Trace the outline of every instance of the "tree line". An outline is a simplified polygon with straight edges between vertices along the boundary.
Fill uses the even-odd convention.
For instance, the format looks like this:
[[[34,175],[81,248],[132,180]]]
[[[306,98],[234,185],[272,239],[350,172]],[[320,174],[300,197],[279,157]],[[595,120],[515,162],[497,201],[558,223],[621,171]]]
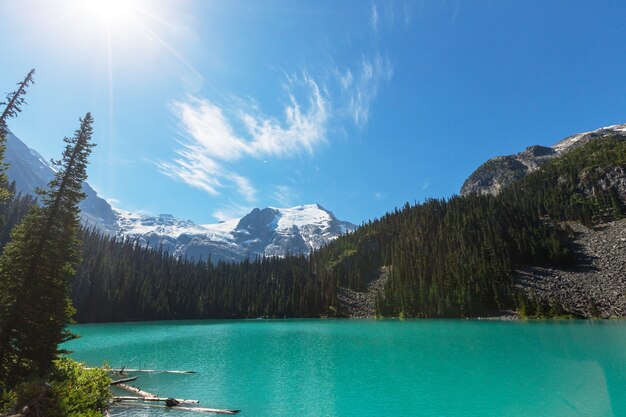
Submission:
[[[572,251],[572,235],[559,222],[569,220],[592,224],[625,215],[624,203],[613,186],[602,188],[603,175],[610,169],[626,166],[626,141],[616,137],[596,140],[553,161],[504,190],[498,196],[484,195],[457,196],[405,206],[363,225],[354,232],[339,238],[307,257],[258,258],[236,263],[191,262],[171,257],[166,252],[145,248],[136,241],[106,236],[92,229],[83,231],[83,261],[72,281],[72,296],[79,321],[107,321],[202,318],[342,316],[346,314],[336,296],[339,286],[362,290],[377,277],[382,266],[390,266],[390,279],[378,298],[378,314],[385,316],[432,317],[470,317],[489,314],[505,309],[537,309],[536,302],[515,290],[512,273],[521,265],[572,266],[575,262]]]
[[[498,196],[484,195],[453,196],[447,199],[431,199],[419,204],[406,205],[366,224],[306,257],[258,258],[236,263],[192,262],[171,257],[167,252],[145,248],[138,241],[104,235],[94,229],[82,230],[83,255],[75,276],[71,277],[71,297],[77,310],[76,317],[81,322],[199,318],[342,316],[346,314],[336,294],[340,286],[362,291],[379,273],[381,266],[389,267],[390,279],[378,297],[377,310],[381,316],[438,317],[471,317],[523,306],[532,310],[532,302],[514,288],[513,275],[516,268],[523,264],[564,266],[573,265],[572,236],[559,222],[566,220],[580,221],[588,225],[624,216],[624,204],[615,187],[601,186],[608,169],[624,166],[626,159],[623,140],[617,137],[595,140],[546,164],[543,168],[505,188]],[[29,203],[17,199],[7,206],[18,214]]]

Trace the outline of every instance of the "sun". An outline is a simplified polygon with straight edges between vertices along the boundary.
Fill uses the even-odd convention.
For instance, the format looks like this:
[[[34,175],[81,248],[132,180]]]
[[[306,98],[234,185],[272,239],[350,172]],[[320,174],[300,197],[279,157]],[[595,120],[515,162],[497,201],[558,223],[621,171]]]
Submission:
[[[121,26],[130,22],[135,14],[135,6],[133,0],[82,0],[81,5],[85,14],[108,25],[117,26]]]

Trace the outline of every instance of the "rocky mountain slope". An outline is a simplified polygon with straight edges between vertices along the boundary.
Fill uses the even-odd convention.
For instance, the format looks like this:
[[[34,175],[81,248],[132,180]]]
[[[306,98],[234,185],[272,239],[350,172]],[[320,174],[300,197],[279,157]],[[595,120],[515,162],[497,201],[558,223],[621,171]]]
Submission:
[[[530,173],[537,170],[547,161],[553,158],[566,153],[583,145],[596,138],[611,136],[619,136],[626,137],[626,123],[602,128],[593,131],[575,134],[562,140],[554,145],[547,147],[538,145],[530,146],[526,150],[515,155],[499,156],[488,160],[469,176],[462,186],[460,195],[466,195],[471,193],[490,194],[496,195],[503,188]]]
[[[566,230],[572,239],[570,245],[575,257],[575,266],[568,268],[549,266],[524,266],[513,274],[515,286],[544,311],[534,313],[543,315],[566,314],[584,318],[600,317],[605,318],[626,316],[626,220],[623,215],[626,204],[626,166],[622,159],[605,157],[596,160],[598,164],[572,170],[575,165],[569,164],[568,173],[563,172],[554,178],[553,193],[560,193],[559,188],[565,186],[571,194],[571,202],[562,202],[564,206],[571,204],[580,204],[585,201],[611,200],[611,208],[599,213],[593,222],[584,225],[576,221],[559,222],[558,226]],[[577,153],[590,158],[600,148],[589,142],[608,137],[618,138],[610,148],[618,153],[626,139],[626,123],[571,136],[549,148],[534,146],[517,155],[495,158],[482,165],[464,184],[462,193],[497,194],[505,187],[529,173],[540,169],[547,161],[556,157],[563,157],[561,165]],[[583,150],[573,151],[588,144]]]
[[[159,248],[180,257],[197,260],[203,259],[237,261],[258,256],[284,256],[288,254],[308,254],[343,234],[356,228],[353,224],[338,220],[331,212],[316,204],[299,206],[291,208],[273,208],[255,209],[242,218],[216,224],[199,225],[189,220],[182,220],[168,214],[154,215],[139,214],[113,208],[93,190],[89,183],[83,183],[83,190],[87,196],[80,206],[83,225],[97,228],[108,234],[134,239],[153,248]],[[7,173],[10,180],[15,181],[18,192],[34,195],[37,188],[44,188],[54,175],[55,167],[37,152],[29,147],[13,134],[8,134],[5,159],[9,166]]]
[[[578,263],[577,267],[569,269],[561,269],[545,267],[527,267],[518,271],[515,278],[516,286],[530,297],[536,297],[547,305],[557,303],[564,313],[572,314],[579,317],[626,317],[626,218],[616,221],[598,225],[590,229],[577,223],[568,224],[576,234],[576,255]]]

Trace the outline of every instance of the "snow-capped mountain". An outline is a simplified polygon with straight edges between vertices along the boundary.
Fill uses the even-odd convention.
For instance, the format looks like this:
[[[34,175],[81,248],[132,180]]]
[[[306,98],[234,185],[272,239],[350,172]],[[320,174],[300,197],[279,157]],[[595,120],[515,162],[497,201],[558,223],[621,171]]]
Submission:
[[[10,132],[6,137],[5,162],[9,164],[7,174],[10,181],[15,181],[17,191],[26,194],[34,195],[37,188],[45,189],[54,175],[56,168],[36,151],[30,148]],[[82,221],[86,224],[96,226],[105,231],[114,232],[116,221],[116,216],[111,207],[106,201],[98,196],[95,190],[85,182],[82,191],[86,194],[86,198],[80,203]]]
[[[537,145],[531,146],[524,151],[514,155],[500,156],[490,159],[473,172],[464,183],[461,189],[461,194],[465,195],[473,193],[488,194],[498,194],[500,190],[513,182],[538,169],[549,160],[564,154],[597,138],[610,136],[626,138],[626,124],[619,124],[598,129],[588,132],[579,133],[568,137],[549,147]]]
[[[308,254],[349,231],[354,230],[355,226],[351,223],[337,220],[333,213],[316,204],[298,206],[291,208],[273,208],[255,209],[241,219],[235,219],[220,223],[199,225],[189,220],[180,220],[168,214],[154,216],[131,213],[116,209],[119,234],[135,238],[152,247],[160,247],[177,256],[205,260],[210,256],[213,261],[221,260],[235,261],[258,256],[284,256],[288,254]]]
[[[288,254],[308,254],[343,234],[356,228],[353,224],[338,220],[331,212],[316,204],[298,206],[291,208],[256,208],[244,217],[215,224],[197,224],[190,220],[179,219],[170,214],[152,215],[134,213],[113,208],[85,182],[82,189],[88,197],[80,204],[82,222],[110,234],[135,239],[154,248],[160,248],[176,256],[192,259],[237,261],[256,256],[284,256]],[[5,161],[10,164],[7,172],[9,179],[15,181],[17,190],[25,194],[34,194],[36,188],[44,188],[53,176],[55,168],[43,157],[12,134],[8,134]]]

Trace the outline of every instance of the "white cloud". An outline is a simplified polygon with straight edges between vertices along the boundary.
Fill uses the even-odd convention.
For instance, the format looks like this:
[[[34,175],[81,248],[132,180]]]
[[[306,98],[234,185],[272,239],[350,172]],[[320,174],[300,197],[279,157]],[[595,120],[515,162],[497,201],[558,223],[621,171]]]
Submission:
[[[221,103],[197,96],[189,96],[172,104],[172,111],[179,123],[179,145],[171,159],[157,163],[161,172],[174,180],[182,182],[214,196],[228,197],[245,205],[230,204],[215,211],[214,216],[220,220],[235,217],[250,209],[246,205],[255,203],[259,194],[252,180],[242,171],[243,163],[255,159],[266,163],[278,158],[285,159],[303,155],[313,155],[328,142],[328,132],[343,131],[346,124],[352,124],[358,129],[364,129],[370,119],[372,108],[381,87],[393,77],[393,67],[386,55],[381,54],[377,41],[363,52],[360,59],[349,65],[336,66],[332,64],[313,76],[305,70],[301,75],[284,74],[285,101],[281,111],[267,115],[254,99],[232,97]],[[369,22],[374,33],[382,30],[389,13],[385,5],[371,4]],[[277,185],[268,197],[285,206],[294,205],[297,197],[289,187]],[[382,194],[374,198],[385,198]]]
[[[295,201],[298,197],[291,187],[284,185],[274,185],[275,190],[272,194],[273,199],[282,207],[290,207],[295,205]]]
[[[221,166],[211,159],[200,153],[194,153],[190,145],[184,145],[185,147],[177,151],[179,158],[175,158],[172,162],[161,162],[157,163],[160,171],[172,179],[180,181],[213,195],[219,195],[218,189],[223,186],[219,178],[221,169]]]
[[[239,192],[248,202],[255,202],[256,200],[255,196],[256,192],[255,188],[254,188],[249,179],[246,178],[239,175],[233,174],[231,177],[236,185]]]
[[[294,77],[289,79],[288,88],[288,102],[285,106],[282,118],[264,116],[255,105],[249,105],[228,117],[224,109],[207,99],[189,96],[184,101],[177,101],[172,104],[172,110],[179,122],[179,132],[182,138],[179,142],[180,147],[176,151],[176,157],[171,160],[157,163],[161,172],[171,178],[184,183],[213,195],[220,195],[225,188],[233,189],[249,203],[255,203],[257,191],[252,181],[234,170],[233,164],[245,157],[265,160],[270,157],[287,158],[302,154],[313,154],[319,146],[326,143],[326,130],[329,119],[328,104],[316,82],[308,74],[300,78]],[[303,105],[293,91],[297,87],[303,87],[307,95]],[[243,135],[236,134],[234,125],[243,125]],[[221,209],[215,216],[223,217],[228,215]]]
[[[307,111],[303,111],[293,94],[289,94],[289,103],[284,110],[284,118],[282,122],[274,118],[267,118],[244,112],[241,113],[241,118],[252,140],[249,151],[250,155],[257,157],[265,156],[284,157],[293,156],[304,152],[313,154],[317,146],[326,142],[325,136],[328,119],[327,102],[322,96],[319,88],[315,81],[306,75],[303,82],[310,88],[310,94]]]
[[[412,10],[407,3],[407,0],[403,1],[402,15],[405,26],[407,26],[411,23],[413,15],[413,11]]]
[[[346,105],[346,112],[358,128],[363,128],[368,122],[370,115],[370,108],[377,96],[381,83],[390,81],[393,76],[393,67],[388,59],[383,57],[378,53],[372,56],[365,57],[359,62],[356,74],[356,79],[351,83],[351,87],[345,89],[343,94]],[[343,87],[344,84],[341,77],[340,82]]]
[[[184,145],[194,151],[202,148],[203,153],[217,159],[228,161],[239,159],[243,153],[249,152],[247,143],[235,135],[231,126],[220,108],[207,100],[199,99],[190,95],[185,102],[175,102],[173,106],[174,112],[180,122],[181,129],[187,138],[193,138],[193,143]]]
[[[350,88],[352,85],[353,79],[353,75],[350,69],[347,69],[344,74],[340,74],[340,82],[342,89],[342,90],[346,90]]]
[[[118,199],[114,198],[106,198],[106,202],[110,205],[112,206],[116,206],[120,204],[122,202]]]
[[[253,208],[247,206],[236,204],[232,202],[230,204],[221,206],[220,208],[216,210],[212,213],[213,217],[219,221],[225,221],[240,218],[249,213]]]
[[[373,32],[378,32],[379,18],[378,12],[376,4],[372,3],[371,12],[371,17],[370,21]]]

